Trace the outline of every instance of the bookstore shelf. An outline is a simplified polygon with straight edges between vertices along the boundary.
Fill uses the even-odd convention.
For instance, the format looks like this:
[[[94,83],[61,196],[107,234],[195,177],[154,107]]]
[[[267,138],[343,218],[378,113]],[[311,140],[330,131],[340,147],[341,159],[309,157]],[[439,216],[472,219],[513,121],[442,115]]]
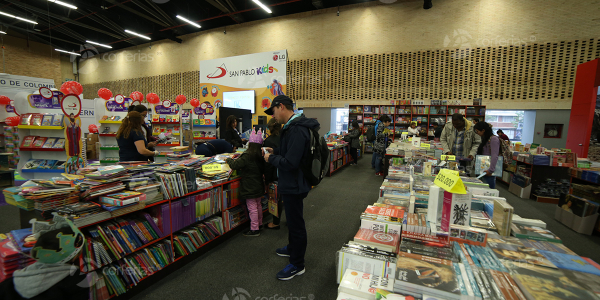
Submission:
[[[155,146],[159,146],[163,147],[161,146],[167,147],[171,147],[180,146],[180,143],[176,143],[172,144],[158,144]]]
[[[26,148],[19,148],[20,151],[40,151],[57,152],[63,152],[66,150],[63,148],[32,148],[28,147]]]
[[[104,137],[116,137],[116,133],[112,134],[108,133],[110,134],[101,134],[103,133],[99,134],[99,136]]]
[[[152,124],[159,125],[178,125],[181,123],[177,122],[152,122]]]
[[[212,140],[216,139],[216,137],[194,137],[195,140]]]
[[[20,125],[19,124],[18,129],[36,129],[55,130],[62,130],[65,128],[61,126],[46,126],[28,125]]]
[[[598,185],[598,183],[594,182],[584,179],[572,176],[571,177],[571,183],[573,183],[573,179],[587,183],[594,184],[594,185]]]
[[[100,124],[120,124],[123,122],[121,121],[99,121]]]

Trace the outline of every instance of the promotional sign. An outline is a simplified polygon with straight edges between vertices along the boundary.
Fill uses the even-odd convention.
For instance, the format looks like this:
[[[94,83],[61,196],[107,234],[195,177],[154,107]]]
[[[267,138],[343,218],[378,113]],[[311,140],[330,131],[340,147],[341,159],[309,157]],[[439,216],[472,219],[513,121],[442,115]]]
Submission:
[[[122,95],[121,94],[117,94],[114,98],[116,103],[119,104],[123,104],[125,101],[125,97]]]
[[[46,99],[51,99],[53,97],[53,93],[51,89],[46,87],[41,87],[39,90],[40,95]]]
[[[211,115],[214,113],[214,109],[210,102],[207,101],[202,103],[201,102],[200,106],[194,108],[194,114],[199,115]]]
[[[172,104],[173,103],[169,100],[165,100],[164,102],[163,100],[162,106],[166,108],[170,108]]]
[[[127,112],[129,107],[132,103],[132,99],[130,98],[125,98],[125,100],[120,104],[115,100],[106,101],[105,106],[107,111],[112,112]]]
[[[466,190],[464,185],[459,175],[458,171],[455,171],[447,169],[441,169],[438,175],[435,177],[434,184],[438,186],[448,192],[458,194],[466,194]]]
[[[10,105],[6,105],[5,108],[6,112],[11,113],[15,113],[15,109],[14,106],[13,106],[9,104]]]
[[[76,95],[71,94],[66,96],[65,96],[61,102],[61,108],[65,115],[68,116],[72,116],[77,117],[80,115],[82,107],[80,98]]]
[[[180,107],[178,104],[171,104],[171,106],[170,107],[166,107],[163,105],[156,105],[154,109],[156,114],[169,115],[176,115],[179,113]]]
[[[53,79],[48,79],[14,75],[4,74],[0,74],[0,93],[12,99],[16,94],[21,92],[25,92],[29,94],[40,89],[42,87],[53,89],[57,88],[55,84]]]
[[[61,91],[53,91],[53,96],[49,99],[39,94],[35,94],[29,95],[29,104],[32,108],[45,109],[60,109],[61,107],[60,101],[64,95]]]

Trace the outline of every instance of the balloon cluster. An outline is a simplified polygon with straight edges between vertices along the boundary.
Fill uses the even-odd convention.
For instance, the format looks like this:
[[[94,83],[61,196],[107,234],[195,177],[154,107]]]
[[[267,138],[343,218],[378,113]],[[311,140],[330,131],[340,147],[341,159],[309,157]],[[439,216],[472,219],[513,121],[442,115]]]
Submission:
[[[144,100],[144,94],[138,91],[135,91],[131,93],[130,98],[135,101],[140,101],[140,102]]]
[[[0,105],[9,105],[11,101],[9,97],[5,96],[0,96]]]
[[[72,94],[77,95],[81,95],[83,92],[83,88],[81,84],[75,81],[68,81],[63,83],[60,89],[61,92],[66,95]]]
[[[178,95],[176,98],[176,103],[180,105],[181,105],[185,104],[187,99],[186,96],[182,95]]]
[[[113,95],[111,91],[109,89],[105,88],[102,88],[98,90],[98,96],[104,99],[105,100],[109,100],[112,96]]]
[[[5,119],[5,123],[9,126],[17,126],[19,125],[20,117],[18,116],[12,116]]]
[[[160,99],[158,95],[154,93],[150,93],[146,95],[146,100],[147,98],[148,103],[153,104],[158,104],[160,101]]]

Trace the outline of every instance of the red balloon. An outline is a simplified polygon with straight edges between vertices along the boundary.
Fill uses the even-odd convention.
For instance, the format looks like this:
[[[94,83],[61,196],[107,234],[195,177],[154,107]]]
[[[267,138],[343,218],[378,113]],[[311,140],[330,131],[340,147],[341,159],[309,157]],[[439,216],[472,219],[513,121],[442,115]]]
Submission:
[[[160,99],[158,95],[154,93],[150,93],[146,95],[146,97],[147,101],[152,104],[158,104],[160,101]]]
[[[77,95],[81,95],[83,92],[83,88],[80,83],[79,83],[75,81],[68,81],[63,83],[60,89],[61,92],[66,95],[71,94]]]
[[[113,95],[111,91],[109,89],[105,88],[102,88],[98,90],[98,95],[105,100],[109,100],[112,96]]]
[[[20,119],[18,116],[13,116],[5,119],[5,123],[9,126],[18,126]]]
[[[0,105],[9,105],[11,101],[9,97],[5,96],[0,96]]]
[[[144,96],[141,92],[137,91],[135,91],[131,93],[130,98],[135,101],[140,101],[140,102],[144,100]]]
[[[186,103],[186,99],[187,100],[186,96],[182,95],[178,95],[176,98],[176,103],[180,105],[184,105],[182,104]]]
[[[92,124],[88,126],[88,129],[89,133],[98,133],[98,127],[94,124]]]
[[[193,107],[198,107],[200,104],[199,100],[195,98],[191,100],[190,103]]]

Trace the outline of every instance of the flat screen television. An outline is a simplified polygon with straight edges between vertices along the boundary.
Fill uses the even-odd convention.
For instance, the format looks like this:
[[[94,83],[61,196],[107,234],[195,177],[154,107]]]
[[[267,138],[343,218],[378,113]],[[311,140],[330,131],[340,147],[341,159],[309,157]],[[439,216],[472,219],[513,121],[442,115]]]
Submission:
[[[250,110],[252,115],[255,113],[256,99],[254,89],[249,91],[241,91],[227,92],[223,92],[223,107],[231,108],[244,109]]]

